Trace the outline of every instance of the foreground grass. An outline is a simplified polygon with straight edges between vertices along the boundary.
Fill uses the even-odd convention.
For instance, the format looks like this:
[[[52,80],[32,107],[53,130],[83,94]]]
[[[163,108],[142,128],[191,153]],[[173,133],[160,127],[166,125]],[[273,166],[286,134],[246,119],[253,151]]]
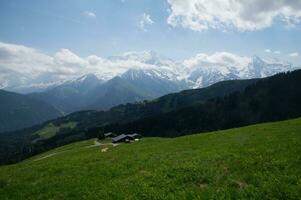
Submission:
[[[124,144],[114,147],[110,145],[98,146],[92,146],[94,141],[90,140],[65,146],[37,156],[18,164],[0,167],[0,199],[30,199],[34,200],[43,199],[144,199],[291,199],[301,199],[301,119],[275,123],[270,123],[229,130],[183,137],[174,139],[146,138],[138,142],[130,144]],[[107,152],[101,151],[107,147]]]

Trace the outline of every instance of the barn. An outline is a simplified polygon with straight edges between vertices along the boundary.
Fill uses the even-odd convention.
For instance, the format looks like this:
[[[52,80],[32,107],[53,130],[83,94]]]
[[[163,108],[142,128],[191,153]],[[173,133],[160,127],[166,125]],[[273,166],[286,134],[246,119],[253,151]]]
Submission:
[[[116,137],[112,138],[112,142],[115,143],[124,142],[128,142],[136,139],[140,139],[142,136],[140,134],[134,133],[132,134],[122,134]]]
[[[115,134],[113,132],[109,132],[104,134],[105,138],[110,138],[115,137]]]
[[[130,136],[125,134],[120,134],[122,135],[117,136],[113,138],[112,139],[112,140],[113,143],[126,142],[134,139]]]

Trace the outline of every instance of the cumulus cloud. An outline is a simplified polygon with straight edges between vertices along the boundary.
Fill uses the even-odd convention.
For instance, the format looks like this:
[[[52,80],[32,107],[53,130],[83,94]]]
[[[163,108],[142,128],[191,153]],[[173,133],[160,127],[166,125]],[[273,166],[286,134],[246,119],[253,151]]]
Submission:
[[[93,12],[89,11],[85,11],[82,13],[84,17],[85,16],[87,18],[93,19],[96,18],[96,14]]]
[[[147,31],[147,28],[146,27],[153,24],[155,22],[150,18],[152,17],[148,14],[144,13],[141,18],[139,24],[140,28],[144,31]]]
[[[250,63],[251,59],[252,58],[240,56],[231,53],[225,52],[216,52],[216,53],[209,55],[204,53],[198,54],[195,56],[191,58],[184,61],[183,64],[185,67],[193,69],[194,68],[198,66],[213,68],[219,67],[220,68],[229,68],[233,67],[238,68],[244,68]]]
[[[78,56],[74,53],[67,49],[61,49],[61,51],[57,52],[54,57],[54,62],[57,64],[61,66],[78,67],[83,67],[88,64],[87,63],[86,61]]]
[[[267,53],[271,53],[271,49],[265,49],[266,54]]]
[[[301,1],[297,0],[209,0],[211,1],[203,0],[168,0],[170,7],[170,14],[167,20],[168,24],[174,27],[179,26],[197,31],[202,31],[210,29],[236,29],[239,31],[252,31],[270,27],[276,19],[280,19],[289,26],[300,23],[301,17]]]
[[[281,52],[277,50],[276,50],[272,53],[277,54],[281,54]]]
[[[76,78],[87,73],[94,73],[100,77],[98,78],[111,78],[114,76],[119,75],[131,68],[141,68],[154,67],[153,65],[145,63],[133,57],[125,57],[123,56],[112,59],[103,58],[95,55],[91,55],[87,57],[81,57],[70,50],[66,49],[62,49],[52,56],[44,53],[36,49],[20,45],[3,43],[0,42],[0,88],[7,87],[7,86],[14,87],[20,85],[44,85],[46,86],[55,82],[60,82]]]
[[[299,53],[298,52],[295,52],[291,53],[287,56],[292,57],[298,57],[299,55]]]

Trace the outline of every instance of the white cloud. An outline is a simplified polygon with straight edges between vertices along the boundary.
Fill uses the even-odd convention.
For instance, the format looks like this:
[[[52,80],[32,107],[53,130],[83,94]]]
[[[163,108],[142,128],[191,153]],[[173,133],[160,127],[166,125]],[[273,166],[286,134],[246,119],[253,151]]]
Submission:
[[[281,52],[277,50],[272,53],[276,54],[281,54]]]
[[[197,31],[203,31],[209,29],[230,29],[234,28],[240,31],[251,31],[258,30],[269,27],[272,25],[276,18],[281,20],[288,25],[294,25],[300,23],[301,19],[301,0],[209,0],[167,0],[170,6],[170,14],[167,20],[168,24],[174,27],[179,26]]]
[[[245,68],[250,62],[252,58],[240,56],[231,53],[225,52],[216,52],[216,53],[209,55],[204,53],[198,54],[195,56],[191,58],[184,61],[183,64],[186,67],[192,69],[198,66],[210,68],[220,68],[221,70],[224,68],[229,68],[233,67],[243,69],[241,68]]]
[[[81,58],[74,53],[67,49],[61,49],[60,51],[55,54],[54,58],[54,62],[59,65],[62,66],[79,67],[83,67],[88,64],[85,60]]]
[[[144,13],[141,18],[139,24],[140,28],[144,31],[147,31],[146,26],[151,25],[155,22],[152,20],[150,15],[145,13]]]
[[[84,11],[82,14],[86,17],[92,19],[96,18],[96,14],[94,12],[88,11]]]
[[[291,53],[287,56],[292,57],[298,57],[299,55],[299,53],[298,52],[295,52]]]
[[[109,78],[120,74],[131,68],[142,68],[155,67],[142,61],[134,58],[136,57],[118,57],[115,59],[108,59],[93,55],[86,57],[80,57],[73,52],[67,49],[63,49],[51,56],[41,52],[36,49],[20,45],[10,44],[0,42],[0,88],[7,86],[13,87],[23,85],[48,85],[53,83],[72,79],[88,73],[94,73],[100,77]]]
[[[266,54],[267,53],[271,53],[271,49],[265,49]]]
[[[170,71],[176,71],[183,72],[185,77],[186,70],[193,71],[201,67],[209,70],[216,70],[222,73],[228,73],[228,71],[233,69],[241,72],[246,69],[252,58],[241,56],[226,52],[218,52],[211,54],[201,53],[182,62],[175,62],[171,60],[163,58],[151,52],[128,52],[118,56],[107,58],[100,57],[96,55],[92,55],[85,57],[80,56],[68,49],[62,49],[52,55],[48,55],[36,49],[20,45],[10,44],[0,42],[0,88],[14,88],[22,86],[35,86],[40,87],[50,85],[68,80],[74,79],[89,73],[93,73],[99,77],[107,80],[123,73],[129,69],[136,68],[141,68],[146,69],[150,68],[161,69],[166,69]],[[291,56],[296,56],[296,53],[292,53]]]

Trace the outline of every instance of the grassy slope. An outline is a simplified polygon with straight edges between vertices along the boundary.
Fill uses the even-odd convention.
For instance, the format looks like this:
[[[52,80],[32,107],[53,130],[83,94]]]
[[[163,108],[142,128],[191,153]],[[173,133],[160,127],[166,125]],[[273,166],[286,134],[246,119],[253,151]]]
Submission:
[[[250,198],[261,199],[297,199],[301,197],[301,119],[257,125],[242,128],[183,137],[172,139],[147,138],[132,144],[122,144],[116,147],[108,146],[107,152],[100,152],[106,146],[86,147],[94,144],[92,140],[71,144],[37,156],[18,164],[0,167],[0,199],[114,199],[162,199],[210,199]]]
[[[55,136],[58,131],[62,128],[75,128],[76,126],[76,122],[68,122],[70,123],[66,123],[59,126],[55,126],[53,123],[49,123],[47,126],[42,129],[38,131],[33,133],[33,135],[36,134],[40,137],[35,141],[42,139],[47,139],[52,137]]]

